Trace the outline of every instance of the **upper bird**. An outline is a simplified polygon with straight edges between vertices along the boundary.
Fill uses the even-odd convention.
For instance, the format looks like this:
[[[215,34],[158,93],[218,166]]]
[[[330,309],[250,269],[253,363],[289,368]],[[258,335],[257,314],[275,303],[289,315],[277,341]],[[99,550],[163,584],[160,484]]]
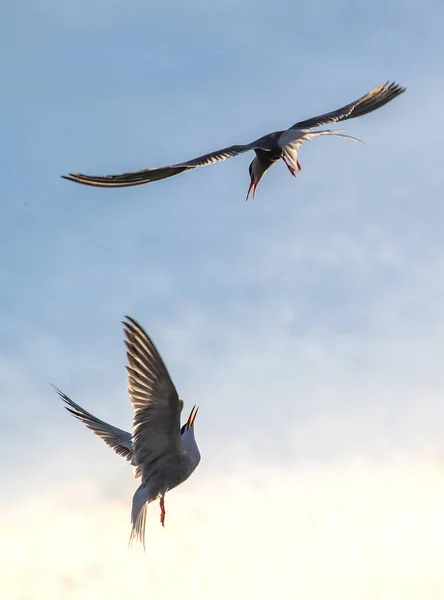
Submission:
[[[194,435],[194,425],[198,409],[194,406],[185,424],[180,427],[180,417],[184,402],[179,397],[165,365],[153,342],[139,324],[129,317],[125,317],[124,328],[129,366],[126,367],[128,375],[128,391],[134,410],[133,429],[131,434],[106,423],[85,410],[56,388],[68,411],[80,420],[118,454],[127,459],[135,468],[135,477],[141,477],[141,484],[133,496],[131,519],[132,527],[130,542],[136,539],[144,543],[144,538],[147,504],[159,498],[161,511],[160,522],[164,526],[165,512],[164,497],[167,492],[185,481],[191,475],[198,465],[201,457]]]
[[[146,169],[119,175],[97,176],[90,176],[78,173],[71,173],[63,178],[86,185],[101,187],[125,187],[139,185],[170,177],[195,168],[209,165],[252,150],[257,154],[249,166],[250,184],[247,194],[247,200],[252,190],[254,196],[258,183],[268,169],[280,159],[284,161],[290,172],[294,177],[301,169],[297,154],[298,148],[306,141],[310,141],[314,137],[322,135],[337,135],[361,142],[361,140],[339,133],[343,130],[330,130],[310,131],[311,129],[327,124],[334,123],[361,116],[376,110],[392,100],[407,89],[394,82],[388,82],[383,85],[377,87],[357,100],[338,109],[306,120],[297,122],[288,129],[268,134],[248,144],[242,145],[235,145],[211,152],[188,161],[169,166]]]

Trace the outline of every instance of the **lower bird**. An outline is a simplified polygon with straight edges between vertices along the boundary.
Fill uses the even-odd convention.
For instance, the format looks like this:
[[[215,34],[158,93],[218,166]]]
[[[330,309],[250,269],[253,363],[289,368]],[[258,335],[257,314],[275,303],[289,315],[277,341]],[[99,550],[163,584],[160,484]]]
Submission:
[[[184,402],[178,395],[164,362],[150,338],[139,324],[133,318],[125,317],[124,328],[129,366],[126,367],[128,375],[128,391],[134,411],[133,427],[132,434],[117,428],[99,419],[78,405],[62,392],[56,388],[68,411],[80,420],[118,454],[128,460],[135,468],[135,478],[141,477],[141,484],[135,493],[133,499],[131,517],[132,527],[130,541],[138,540],[144,544],[147,505],[151,502],[159,498],[161,511],[160,520],[163,527],[165,519],[165,494],[189,478],[200,462],[200,453],[195,439],[194,428],[198,407],[194,406],[185,424],[180,427],[180,417]]]
[[[407,89],[394,82],[388,82],[379,86],[360,98],[336,110],[296,123],[286,130],[276,131],[259,138],[249,144],[235,145],[220,149],[187,161],[164,167],[151,168],[119,175],[91,176],[78,173],[71,173],[61,177],[81,184],[99,187],[126,187],[139,185],[167,178],[192,169],[209,165],[252,150],[257,154],[249,166],[250,184],[247,194],[247,201],[251,191],[254,197],[259,182],[267,170],[281,158],[293,176],[302,169],[298,159],[298,149],[306,141],[310,141],[315,137],[326,135],[336,135],[362,143],[359,139],[343,134],[341,130],[330,130],[310,131],[314,128],[365,115],[383,106],[405,91]]]

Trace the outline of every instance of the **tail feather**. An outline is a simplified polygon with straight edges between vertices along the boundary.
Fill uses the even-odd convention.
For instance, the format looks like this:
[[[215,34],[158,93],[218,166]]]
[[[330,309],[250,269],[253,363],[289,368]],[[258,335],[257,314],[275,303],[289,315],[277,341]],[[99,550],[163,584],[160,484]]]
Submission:
[[[135,493],[133,498],[131,518],[132,528],[130,536],[129,545],[131,545],[135,540],[141,542],[145,550],[145,531],[146,517],[149,498],[148,495],[147,488],[143,486],[140,486]]]
[[[365,142],[364,142],[358,138],[342,133],[345,130],[322,130],[313,132],[311,131],[304,135],[304,140],[311,141],[313,137],[316,137],[322,135],[334,135],[349,139],[365,145]]]
[[[133,524],[130,536],[129,545],[132,545],[133,541],[138,541],[142,543],[144,550],[145,548],[145,529],[147,509],[147,503],[145,503],[139,512],[135,524]]]

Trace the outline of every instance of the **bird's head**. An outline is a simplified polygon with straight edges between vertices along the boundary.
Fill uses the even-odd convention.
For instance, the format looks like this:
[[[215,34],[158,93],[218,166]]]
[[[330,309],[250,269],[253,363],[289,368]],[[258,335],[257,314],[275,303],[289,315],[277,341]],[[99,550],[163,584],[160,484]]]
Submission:
[[[186,452],[192,456],[195,462],[195,468],[200,461],[200,455],[195,438],[194,431],[194,426],[197,414],[199,407],[194,406],[189,415],[187,422],[182,426],[181,431],[181,436],[183,445]]]
[[[264,174],[266,170],[258,159],[259,158],[255,157],[249,166],[250,181],[250,185],[247,194],[246,199],[247,201],[252,190],[252,197],[254,198],[257,186],[260,180]]]

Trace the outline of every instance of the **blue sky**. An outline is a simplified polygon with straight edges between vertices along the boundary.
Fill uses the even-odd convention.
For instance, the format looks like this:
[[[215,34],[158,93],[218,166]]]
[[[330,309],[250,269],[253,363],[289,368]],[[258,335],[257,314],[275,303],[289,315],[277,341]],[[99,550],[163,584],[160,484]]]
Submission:
[[[231,585],[262,597],[276,579],[308,599],[341,592],[341,598],[410,597],[419,581],[430,597],[442,598],[444,580],[432,559],[423,566],[420,548],[433,548],[437,558],[444,549],[434,537],[442,525],[437,499],[442,498],[444,306],[443,178],[440,131],[444,43],[441,36],[444,11],[441,2],[307,3],[224,2],[105,3],[101,0],[58,3],[29,1],[4,7],[1,23],[2,205],[0,244],[2,291],[0,298],[0,430],[5,448],[0,465],[8,484],[0,493],[5,519],[0,549],[12,547],[6,525],[11,526],[17,551],[2,554],[10,598],[25,598],[31,588],[46,598],[95,596],[132,585],[135,598],[152,591],[170,599],[178,591],[163,570],[162,557],[169,556],[184,586],[195,598],[226,597]],[[126,395],[125,358],[120,321],[125,313],[137,318],[154,339],[188,408],[200,404],[197,433],[204,460],[192,479],[170,495],[167,529],[159,531],[157,507],[149,511],[148,535],[153,541],[149,573],[126,549],[130,503],[135,486],[128,468],[63,411],[48,382],[54,383],[86,408],[120,427],[131,427],[131,409]],[[351,101],[390,78],[408,87],[408,92],[376,113],[346,124],[349,133],[366,141],[363,147],[341,139],[319,139],[301,149],[302,172],[295,181],[280,163],[261,182],[254,200],[245,203],[250,155],[150,185],[120,190],[87,189],[59,178],[70,170],[104,175],[172,163],[227,145],[244,142]],[[252,581],[248,564],[239,572],[238,559],[261,551],[254,534],[259,523],[267,529],[267,547],[281,548],[268,580]],[[57,547],[61,530],[69,564],[60,565],[49,549],[37,559],[34,550],[48,535]],[[286,581],[283,555],[295,554],[307,580]],[[342,535],[346,541],[336,552],[335,572],[329,571],[330,547]],[[372,531],[377,531],[389,554],[381,558]],[[389,537],[396,514],[405,533]],[[409,580],[389,566],[396,555]],[[215,558],[211,566],[201,548],[211,546]],[[287,520],[272,527],[282,504]],[[363,546],[353,559],[348,549],[355,543]],[[237,512],[236,500],[249,516],[245,522]],[[189,573],[206,573],[197,585]],[[336,494],[333,506],[324,502],[329,493]],[[303,553],[310,538],[314,553]],[[92,562],[102,575],[90,575]],[[428,523],[413,519],[427,513]],[[317,551],[326,561],[316,565]],[[227,571],[233,578],[221,585]]]

